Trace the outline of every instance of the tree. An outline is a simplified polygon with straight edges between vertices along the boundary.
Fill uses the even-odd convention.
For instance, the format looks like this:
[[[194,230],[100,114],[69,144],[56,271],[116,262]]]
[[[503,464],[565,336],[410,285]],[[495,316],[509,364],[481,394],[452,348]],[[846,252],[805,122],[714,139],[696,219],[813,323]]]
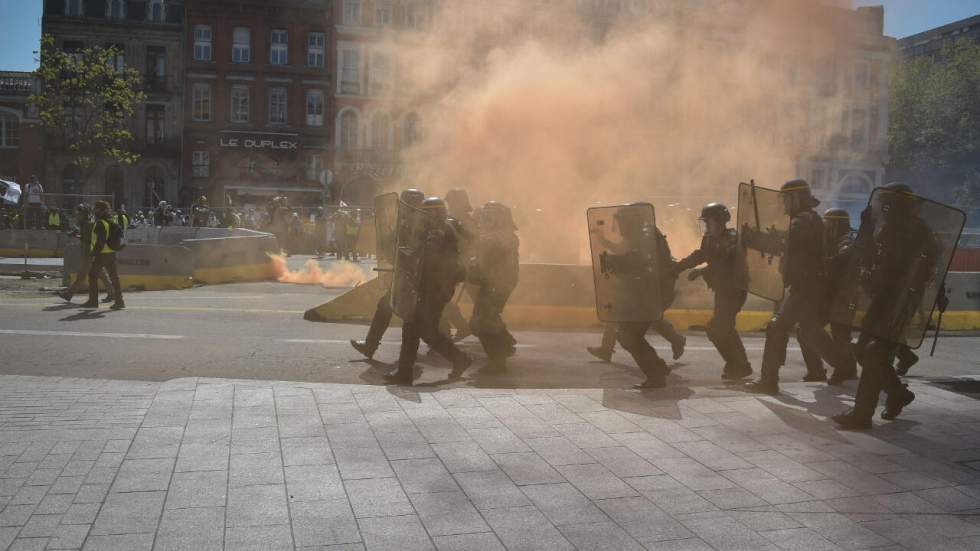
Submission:
[[[944,48],[940,55],[934,58],[920,57],[896,64],[891,84],[889,137],[891,158],[890,168],[902,172],[921,172],[933,169],[948,169],[964,162],[980,158],[980,44],[970,39],[961,39]]]
[[[106,160],[121,164],[133,164],[140,156],[132,150],[133,135],[130,125],[136,106],[146,99],[140,89],[140,73],[122,62],[122,51],[115,46],[103,47],[98,46],[75,51],[64,51],[57,48],[53,37],[46,35],[41,40],[40,63],[36,73],[41,82],[41,91],[29,99],[37,106],[40,120],[48,135],[56,138],[61,149],[67,153],[80,171],[82,184],[86,183],[102,162]]]

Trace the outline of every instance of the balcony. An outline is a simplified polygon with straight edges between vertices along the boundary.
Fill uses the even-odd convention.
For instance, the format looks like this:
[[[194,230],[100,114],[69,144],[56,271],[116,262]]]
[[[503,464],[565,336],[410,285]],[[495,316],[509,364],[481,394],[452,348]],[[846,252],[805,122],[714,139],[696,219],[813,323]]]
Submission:
[[[0,72],[0,96],[26,97],[34,93],[35,79],[30,73],[14,72]]]
[[[148,95],[173,95],[177,89],[174,77],[170,76],[162,76],[144,75],[142,79],[142,91]]]

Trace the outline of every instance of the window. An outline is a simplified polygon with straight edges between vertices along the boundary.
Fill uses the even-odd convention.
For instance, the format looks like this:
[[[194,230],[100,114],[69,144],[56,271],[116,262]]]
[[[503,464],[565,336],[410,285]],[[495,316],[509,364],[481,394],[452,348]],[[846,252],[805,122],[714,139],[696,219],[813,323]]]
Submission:
[[[372,95],[380,95],[390,91],[391,69],[392,67],[388,55],[376,52],[372,55],[371,62],[371,79],[370,86]]]
[[[350,49],[342,50],[340,91],[343,94],[360,94],[360,49]]]
[[[376,149],[383,150],[390,150],[392,147],[392,124],[390,115],[383,112],[379,112],[374,115],[371,122],[371,146]]]
[[[212,30],[210,25],[196,25],[194,28],[194,59],[198,61],[212,61]]]
[[[866,145],[867,133],[867,115],[865,109],[854,109],[851,114],[851,118],[850,122],[851,126],[851,146],[855,148],[862,148]]]
[[[269,89],[269,124],[286,124],[287,120],[287,93],[286,88],[280,87],[274,87]]]
[[[209,177],[210,167],[209,151],[193,151],[192,156],[192,173],[195,178]]]
[[[323,169],[324,168],[322,155],[318,154],[313,154],[306,158],[306,180],[318,180]]]
[[[232,87],[231,94],[231,122],[236,123],[245,123],[249,122],[250,111],[249,110],[249,87],[242,85],[237,85]]]
[[[360,11],[361,5],[360,0],[344,0],[343,9],[343,25],[356,26],[360,25],[361,16]]]
[[[286,65],[288,62],[288,34],[286,30],[272,30],[271,35],[270,60],[270,64],[277,65]]]
[[[0,148],[16,148],[20,146],[19,125],[19,120],[16,116],[4,112],[0,112]]]
[[[211,85],[206,83],[194,83],[192,89],[192,120],[200,122],[211,122]]]
[[[161,144],[165,142],[165,106],[154,104],[146,104],[146,111],[145,119],[146,127],[146,144]]]
[[[147,17],[149,21],[158,22],[165,22],[165,9],[163,0],[149,0],[147,12]]]
[[[124,45],[120,44],[107,44],[105,49],[114,49],[115,53],[112,57],[110,63],[111,67],[113,67],[117,73],[121,73],[125,67]]]
[[[76,64],[80,64],[84,55],[84,43],[77,41],[65,41],[63,44],[63,51],[71,55],[74,59]]]
[[[309,90],[306,95],[306,122],[307,126],[323,126],[324,118],[324,95],[322,91],[318,90]]]
[[[419,142],[421,138],[421,125],[419,117],[416,113],[407,114],[403,124],[403,147],[409,147]]]
[[[307,65],[310,67],[323,67],[325,58],[325,34],[321,32],[311,32],[308,36]]]
[[[161,87],[165,84],[166,78],[166,48],[159,46],[148,46],[146,52],[146,81],[149,88],[154,88]]]
[[[124,8],[125,4],[123,0],[110,0],[107,7],[107,14],[109,18],[115,21],[120,21],[124,19],[125,15]]]
[[[352,110],[347,110],[341,114],[339,124],[339,129],[337,141],[339,149],[352,149],[357,148],[359,140],[359,118],[356,112]]]
[[[245,27],[236,27],[233,32],[232,57],[232,61],[236,63],[250,63],[250,29]]]
[[[83,14],[82,5],[83,7],[83,0],[67,0],[65,3],[65,15],[72,17],[81,17]]]
[[[380,27],[385,27],[390,26],[392,17],[392,8],[390,4],[380,4],[376,7],[375,20],[375,24]]]

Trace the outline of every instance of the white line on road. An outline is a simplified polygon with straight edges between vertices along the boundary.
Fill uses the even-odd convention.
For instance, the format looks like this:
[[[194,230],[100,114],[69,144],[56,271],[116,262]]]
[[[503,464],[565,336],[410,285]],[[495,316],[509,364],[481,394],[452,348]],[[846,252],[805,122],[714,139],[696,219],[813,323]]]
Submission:
[[[330,339],[279,339],[279,342],[295,344],[339,344],[348,345],[350,341],[348,340]],[[401,342],[399,341],[383,341],[379,344],[386,346],[400,346]],[[515,348],[535,348],[537,345],[523,344],[518,344]]]
[[[0,334],[34,336],[53,336],[76,337],[115,338],[151,339],[160,340],[176,340],[186,338],[182,335],[166,335],[152,334],[130,333],[99,333],[59,331],[23,330],[16,330],[0,329]]]

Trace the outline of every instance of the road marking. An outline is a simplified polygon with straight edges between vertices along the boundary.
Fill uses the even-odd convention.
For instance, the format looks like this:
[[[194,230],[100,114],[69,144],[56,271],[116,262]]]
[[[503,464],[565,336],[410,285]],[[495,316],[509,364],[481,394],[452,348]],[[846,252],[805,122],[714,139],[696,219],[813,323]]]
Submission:
[[[206,312],[248,313],[267,314],[278,314],[301,315],[306,312],[302,310],[251,309],[245,308],[207,307],[177,306],[142,306],[127,304],[126,310],[172,311]],[[1,302],[0,307],[46,307],[66,305],[69,303],[5,302]]]
[[[349,340],[329,339],[279,339],[279,342],[294,344],[340,344],[347,345],[351,342]],[[400,346],[402,342],[398,341],[381,341],[381,346]],[[514,347],[521,349],[536,348],[536,345],[526,344],[518,344]],[[470,344],[469,342],[465,342],[462,344]]]
[[[76,337],[115,338],[149,339],[160,340],[177,340],[186,338],[182,335],[167,335],[153,334],[131,333],[101,333],[79,332],[64,331],[16,330],[0,329],[0,334],[32,336],[53,336]]]

